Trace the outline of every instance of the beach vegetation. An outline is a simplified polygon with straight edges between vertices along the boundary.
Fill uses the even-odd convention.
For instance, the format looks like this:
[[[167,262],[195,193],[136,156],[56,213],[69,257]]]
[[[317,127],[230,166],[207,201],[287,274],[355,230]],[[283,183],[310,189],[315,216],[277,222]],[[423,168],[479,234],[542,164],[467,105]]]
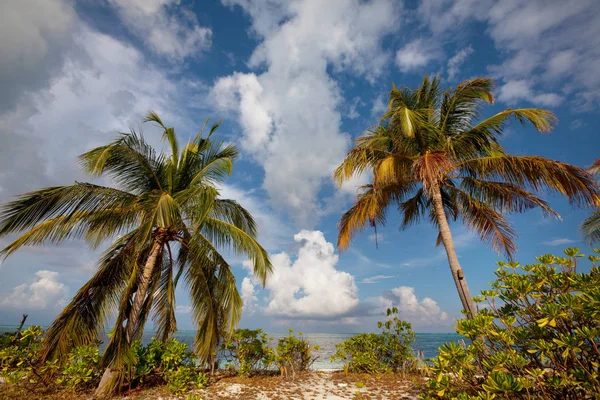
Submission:
[[[73,349],[93,344],[111,316],[116,316],[114,329],[100,360],[104,373],[95,396],[105,397],[119,390],[136,359],[131,345],[141,338],[147,318],[153,318],[159,340],[167,341],[177,329],[175,314],[175,291],[181,281],[189,294],[191,314],[197,328],[194,350],[202,363],[208,362],[219,340],[232,332],[240,319],[243,304],[230,266],[221,253],[222,249],[231,249],[234,254],[249,258],[256,278],[264,284],[272,268],[267,252],[258,244],[256,224],[250,213],[235,201],[221,198],[218,187],[231,172],[238,152],[235,146],[213,139],[218,122],[206,134],[205,127],[186,143],[180,143],[173,127],[167,127],[156,113],[150,112],[143,121],[157,125],[171,152],[160,153],[148,144],[142,134],[133,130],[122,134],[112,143],[92,149],[79,157],[81,168],[93,178],[108,178],[115,186],[76,182],[68,186],[47,187],[23,194],[0,208],[0,238],[16,233],[21,234],[0,252],[5,258],[22,247],[48,243],[57,244],[69,239],[82,239],[94,248],[108,241],[113,241],[99,259],[95,273],[57,317],[45,333],[39,355],[41,364],[58,358],[60,365],[67,360]]]
[[[363,333],[355,335],[343,342],[336,345],[336,351],[331,358],[331,362],[343,361],[345,372],[375,374],[389,372],[413,372],[417,364],[411,345],[416,338],[410,323],[397,318],[398,308],[387,309],[387,320],[378,322],[378,327],[382,331],[378,333]]]
[[[600,390],[600,277],[600,249],[594,249],[595,254],[587,257],[591,266],[583,266],[584,256],[578,248],[570,248],[558,256],[548,254],[536,258],[536,263],[521,266],[518,262],[499,262],[495,281],[474,300],[481,305],[479,313],[474,318],[457,321],[457,332],[472,341],[469,345],[463,346],[456,343],[448,343],[439,348],[439,355],[432,360],[430,371],[432,375],[424,399],[490,399],[494,398],[527,399],[579,399],[596,398]]]

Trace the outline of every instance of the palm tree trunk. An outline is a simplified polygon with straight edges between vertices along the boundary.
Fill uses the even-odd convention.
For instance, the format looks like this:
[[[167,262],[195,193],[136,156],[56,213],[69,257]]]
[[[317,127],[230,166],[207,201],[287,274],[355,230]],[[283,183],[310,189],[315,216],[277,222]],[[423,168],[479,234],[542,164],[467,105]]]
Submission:
[[[438,222],[441,239],[446,251],[447,256],[452,275],[464,310],[467,312],[467,318],[471,319],[476,313],[476,308],[471,296],[463,271],[461,267],[455,250],[450,228],[448,223],[443,205],[441,193],[439,186],[435,185],[432,189],[432,199],[436,218]]]
[[[145,265],[137,287],[125,328],[127,343],[130,347],[134,338],[133,338],[143,304],[148,295],[148,290],[150,282],[156,268],[158,258],[163,247],[162,240],[157,239],[154,244]],[[119,377],[119,371],[115,370],[109,366],[105,370],[98,386],[95,392],[95,397],[100,399],[109,397],[113,395],[117,388]]]
[[[126,335],[128,343],[131,344],[134,339],[133,335],[134,335],[142,307],[148,295],[147,291],[149,287],[151,279],[154,274],[156,267],[158,258],[163,248],[162,240],[156,240],[153,246],[150,254],[147,260],[134,297],[129,315],[126,326]]]

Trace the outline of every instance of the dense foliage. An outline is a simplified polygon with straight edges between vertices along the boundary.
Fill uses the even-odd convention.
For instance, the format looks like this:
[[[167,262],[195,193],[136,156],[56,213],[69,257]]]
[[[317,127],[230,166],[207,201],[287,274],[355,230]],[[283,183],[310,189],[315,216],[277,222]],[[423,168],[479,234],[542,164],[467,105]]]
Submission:
[[[99,350],[97,345],[80,346],[73,349],[64,360],[43,361],[40,357],[40,350],[42,342],[42,331],[40,326],[33,326],[16,335],[4,335],[0,348],[0,362],[2,367],[0,374],[7,384],[25,386],[34,391],[39,385],[54,386],[59,390],[80,391],[90,389],[98,383],[101,371]],[[130,387],[144,385],[148,382],[165,383],[172,393],[180,394],[189,390],[205,386],[208,381],[207,376],[198,370],[194,354],[190,352],[187,345],[174,339],[164,342],[153,338],[149,345],[143,346],[140,341],[133,342],[134,361],[125,382]]]
[[[282,375],[295,377],[297,373],[308,371],[318,357],[312,355],[312,350],[320,350],[319,346],[312,347],[308,341],[300,331],[298,336],[294,335],[294,331],[290,329],[288,336],[279,339],[276,349],[276,361],[280,367]]]
[[[397,318],[398,311],[396,307],[387,310],[388,321],[378,323],[378,328],[382,329],[382,333],[363,333],[356,335],[345,341],[336,345],[336,353],[331,357],[331,361],[341,360],[345,362],[344,368],[345,372],[366,373],[401,372],[413,370],[416,366],[416,360],[410,345],[416,339],[410,323]]]
[[[260,370],[269,368],[275,361],[275,355],[272,349],[268,346],[269,342],[269,338],[267,334],[260,329],[253,330],[247,329],[237,329],[230,338],[230,339],[221,345],[222,354],[227,362],[226,367],[236,369],[240,375],[249,375]]]
[[[434,377],[430,382],[427,398],[464,399],[518,398],[529,399],[580,399],[597,398],[600,388],[600,269],[597,265],[600,257],[596,255],[587,257],[592,264],[590,272],[579,272],[578,258],[584,257],[576,247],[565,250],[566,258],[547,254],[536,258],[538,263],[522,266],[515,262],[500,263],[490,290],[483,291],[475,301],[488,304],[471,320],[458,321],[457,332],[471,339],[472,343],[465,347],[454,343],[447,343],[439,349],[439,356],[433,359],[432,369]],[[600,249],[593,250],[600,254]]]

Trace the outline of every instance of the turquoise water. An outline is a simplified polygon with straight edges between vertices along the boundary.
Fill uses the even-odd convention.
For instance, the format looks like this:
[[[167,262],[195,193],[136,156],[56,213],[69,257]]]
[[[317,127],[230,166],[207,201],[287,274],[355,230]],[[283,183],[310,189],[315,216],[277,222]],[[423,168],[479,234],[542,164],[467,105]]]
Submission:
[[[315,355],[319,357],[313,366],[316,369],[340,368],[340,364],[332,364],[328,360],[335,351],[335,345],[345,340],[355,334],[308,333],[304,333],[305,339],[306,337],[312,346],[319,345],[321,350],[316,351]],[[459,335],[451,333],[440,334],[426,333],[416,333],[416,342],[412,345],[415,351],[419,350],[423,352],[426,359],[436,356],[438,347],[447,342],[455,342],[461,339]],[[180,341],[185,343],[192,347],[195,331],[191,330],[182,330],[175,333],[175,338]],[[278,339],[285,336],[286,334],[275,333],[268,335],[272,338],[271,345],[276,345]],[[153,331],[145,331],[142,340],[145,343],[149,342],[153,335]],[[16,326],[0,326],[0,333],[16,330]]]

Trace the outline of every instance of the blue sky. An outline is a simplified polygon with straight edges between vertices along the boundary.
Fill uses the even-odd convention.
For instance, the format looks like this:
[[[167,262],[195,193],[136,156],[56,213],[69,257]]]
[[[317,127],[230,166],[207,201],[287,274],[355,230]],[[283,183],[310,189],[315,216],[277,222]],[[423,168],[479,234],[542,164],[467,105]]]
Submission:
[[[253,0],[191,1],[181,0],[58,0],[39,4],[33,1],[3,2],[0,6],[0,50],[4,57],[0,69],[0,202],[37,187],[87,180],[77,169],[75,157],[89,148],[110,141],[118,131],[139,126],[143,113],[153,108],[184,139],[197,131],[207,117],[224,120],[218,135],[238,145],[243,154],[222,190],[222,196],[236,199],[258,218],[261,241],[271,254],[277,272],[264,290],[258,286],[241,259],[231,258],[246,305],[242,325],[281,332],[290,327],[310,331],[354,332],[371,329],[384,308],[395,304],[420,332],[450,332],[461,307],[441,248],[435,248],[436,231],[426,223],[402,232],[397,229],[399,216],[391,212],[387,226],[379,229],[378,249],[371,230],[358,235],[350,249],[340,254],[335,248],[337,220],[350,204],[365,176],[342,188],[335,187],[330,177],[354,139],[375,122],[384,109],[391,83],[415,87],[426,74],[439,74],[445,88],[475,76],[491,76],[497,80],[496,103],[483,111],[486,116],[508,107],[543,107],[555,112],[560,122],[552,134],[544,135],[512,123],[501,143],[514,154],[541,155],[587,167],[599,155],[596,125],[600,103],[600,8],[594,0],[552,1],[507,0],[503,1],[446,0],[417,2],[386,0]],[[50,245],[24,250],[2,263],[0,279],[0,324],[16,324],[24,311],[30,314],[30,323],[47,324],[93,272],[97,252],[76,241],[56,247]],[[589,210],[574,210],[559,196],[545,194],[563,221],[544,219],[538,210],[510,217],[519,235],[517,259],[526,264],[538,255],[577,246],[590,253],[577,228]],[[491,279],[499,256],[459,224],[452,225],[460,260],[473,293],[481,291]],[[184,289],[178,292],[178,318],[180,329],[192,328]],[[159,132],[145,125],[145,136],[160,148]]]

